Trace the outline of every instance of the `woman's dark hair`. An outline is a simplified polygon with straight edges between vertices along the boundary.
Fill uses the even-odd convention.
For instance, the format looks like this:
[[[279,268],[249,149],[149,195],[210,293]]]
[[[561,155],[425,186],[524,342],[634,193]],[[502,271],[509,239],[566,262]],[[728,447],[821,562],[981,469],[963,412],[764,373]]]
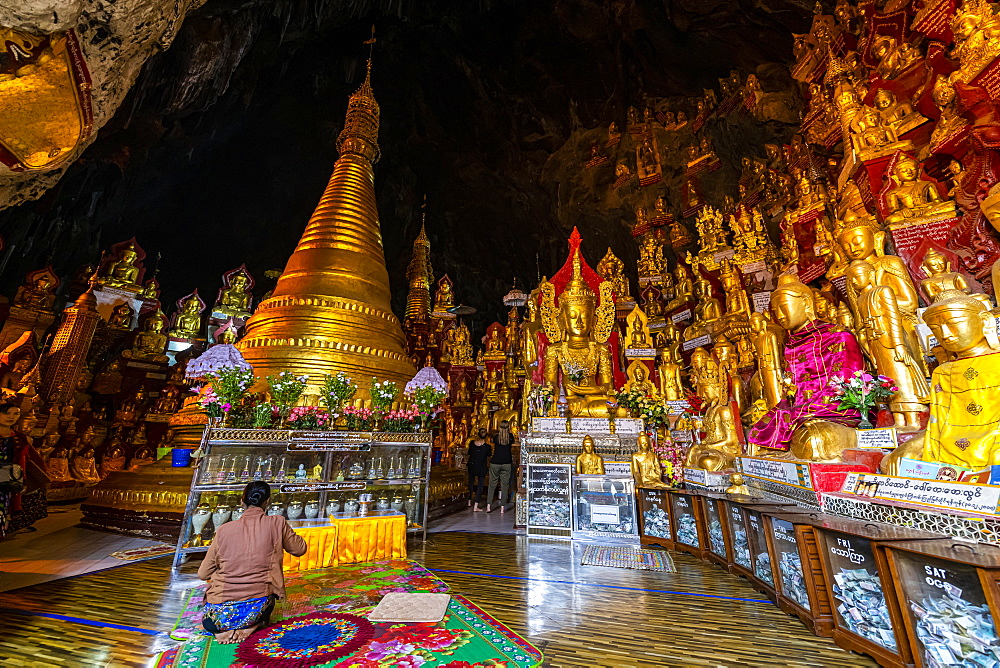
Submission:
[[[10,409],[15,408],[21,409],[19,408],[21,407],[17,404],[9,402],[0,403],[0,414],[6,414]]]
[[[247,507],[254,506],[262,508],[267,502],[271,495],[271,488],[266,482],[260,481],[253,481],[245,487],[242,497],[242,501]]]

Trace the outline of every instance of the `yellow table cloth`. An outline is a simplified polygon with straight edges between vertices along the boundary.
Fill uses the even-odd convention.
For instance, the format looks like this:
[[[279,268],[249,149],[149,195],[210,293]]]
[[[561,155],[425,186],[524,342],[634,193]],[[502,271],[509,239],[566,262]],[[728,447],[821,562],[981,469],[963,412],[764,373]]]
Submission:
[[[329,524],[318,526],[296,526],[297,522],[292,522],[293,530],[307,542],[307,551],[301,558],[285,553],[282,566],[286,572],[324,568],[344,564],[402,558],[406,558],[406,538],[407,518],[403,513],[394,515],[345,518],[332,518]]]

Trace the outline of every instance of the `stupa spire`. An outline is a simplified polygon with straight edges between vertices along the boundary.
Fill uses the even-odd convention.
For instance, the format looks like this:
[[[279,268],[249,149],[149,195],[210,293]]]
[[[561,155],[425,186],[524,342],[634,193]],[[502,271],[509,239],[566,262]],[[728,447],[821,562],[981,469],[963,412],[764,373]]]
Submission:
[[[409,283],[405,319],[409,320],[424,321],[430,315],[431,303],[430,289],[433,282],[433,271],[430,260],[430,245],[426,233],[426,194],[421,208],[422,212],[421,230],[413,243],[413,250],[410,262],[407,269],[407,279]]]
[[[389,286],[374,190],[373,164],[379,157],[378,140],[379,110],[370,82],[371,62],[369,58],[364,83],[349,99],[344,128],[337,140],[339,156],[327,186],[273,292],[247,322],[245,336],[237,346],[260,377],[286,370],[310,376],[311,383],[319,383],[322,374],[343,371],[364,386],[372,377],[407,382],[416,370],[404,351],[404,341],[400,323],[391,311]]]

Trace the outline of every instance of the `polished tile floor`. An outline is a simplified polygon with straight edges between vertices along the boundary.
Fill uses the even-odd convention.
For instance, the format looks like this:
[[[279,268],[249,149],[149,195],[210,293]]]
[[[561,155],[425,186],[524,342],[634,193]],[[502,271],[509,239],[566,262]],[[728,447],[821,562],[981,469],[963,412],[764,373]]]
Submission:
[[[869,659],[838,649],[830,640],[814,638],[798,621],[783,614],[740,579],[686,555],[674,554],[678,573],[635,571],[580,565],[582,546],[556,540],[465,532],[433,533],[426,544],[412,547],[409,555],[543,650],[549,667],[741,666],[875,666]],[[164,648],[166,636],[181,609],[183,591],[191,585],[196,563],[185,565],[180,576],[171,577],[169,556],[0,593],[0,666],[146,666],[153,651]]]

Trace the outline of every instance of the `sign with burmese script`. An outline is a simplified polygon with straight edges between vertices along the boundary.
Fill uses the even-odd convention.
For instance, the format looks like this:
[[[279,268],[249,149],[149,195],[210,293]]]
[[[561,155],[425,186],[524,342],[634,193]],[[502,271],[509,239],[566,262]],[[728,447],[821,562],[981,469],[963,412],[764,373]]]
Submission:
[[[367,487],[367,483],[363,481],[336,481],[334,482],[290,483],[281,485],[278,489],[283,493],[310,492],[329,491],[364,491]]]
[[[887,428],[865,429],[857,429],[857,447],[861,449],[894,449],[898,446],[896,430],[893,426]]]
[[[683,342],[683,351],[688,351],[703,346],[712,345],[712,339],[710,335],[705,335],[689,340]]]
[[[995,517],[1000,517],[1000,487],[948,481],[906,478],[865,473],[849,473],[841,490],[844,492],[869,498],[901,502],[949,510],[959,511]]]
[[[747,476],[757,478],[808,489],[813,489],[809,473],[808,465],[785,461],[762,458],[740,457],[738,461],[742,473]]]
[[[371,447],[371,434],[362,432],[326,431],[291,431],[289,438],[288,450],[358,451],[368,451]]]
[[[571,427],[573,432],[583,434],[589,433],[598,434],[611,434],[609,420],[605,418],[571,418]],[[532,431],[547,433],[566,433],[566,418],[533,417],[532,422]],[[614,421],[615,433],[620,435],[639,434],[643,429],[642,420],[637,418],[616,418]]]

